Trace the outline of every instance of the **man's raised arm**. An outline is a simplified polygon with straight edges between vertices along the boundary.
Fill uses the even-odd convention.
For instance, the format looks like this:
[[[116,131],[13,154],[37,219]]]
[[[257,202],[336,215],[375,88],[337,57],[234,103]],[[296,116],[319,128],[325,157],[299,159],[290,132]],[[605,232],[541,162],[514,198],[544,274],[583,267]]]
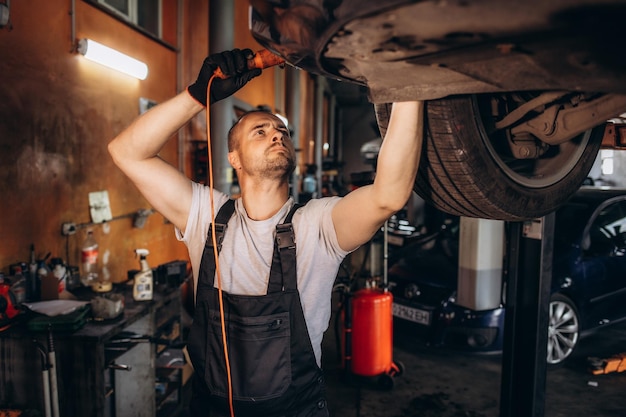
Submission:
[[[183,230],[186,224],[192,193],[191,181],[175,168],[157,155],[173,134],[197,114],[205,108],[184,91],[173,98],[151,109],[138,118],[112,141],[108,146],[109,151],[115,163],[137,187],[142,194],[154,208],[177,227]]]
[[[171,99],[154,107],[139,117],[110,143],[108,149],[115,163],[129,178],[155,209],[181,230],[185,230],[192,196],[191,181],[175,168],[160,158],[158,154],[173,134],[207,106],[229,96],[244,86],[247,82],[261,73],[260,69],[249,69],[246,62],[254,55],[250,49],[236,49],[211,55],[205,59],[196,81],[185,90]],[[218,67],[227,78],[214,78],[208,93],[208,83]]]
[[[411,195],[421,154],[423,130],[423,102],[401,102],[393,104],[389,125],[378,156],[376,175],[373,184],[358,188],[347,195],[334,207],[332,216],[339,244],[343,250],[352,250],[368,241],[387,219],[393,214],[403,208]]]

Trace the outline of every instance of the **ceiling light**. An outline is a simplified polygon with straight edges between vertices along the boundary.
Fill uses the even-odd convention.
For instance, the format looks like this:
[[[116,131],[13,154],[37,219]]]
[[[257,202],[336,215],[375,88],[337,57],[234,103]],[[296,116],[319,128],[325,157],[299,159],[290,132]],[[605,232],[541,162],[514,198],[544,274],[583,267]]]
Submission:
[[[139,79],[144,80],[147,76],[148,72],[148,68],[146,64],[140,61],[122,53],[116,50],[103,45],[90,39],[81,39],[78,43],[78,52],[85,56],[85,58]]]

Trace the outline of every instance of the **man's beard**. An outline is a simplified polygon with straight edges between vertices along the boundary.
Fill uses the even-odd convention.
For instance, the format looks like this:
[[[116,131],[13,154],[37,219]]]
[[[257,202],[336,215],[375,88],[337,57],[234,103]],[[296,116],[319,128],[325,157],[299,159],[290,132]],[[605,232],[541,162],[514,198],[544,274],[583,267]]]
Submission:
[[[280,152],[274,152],[271,147],[266,156],[265,162],[259,170],[259,174],[264,177],[271,178],[284,178],[290,176],[293,172],[295,168],[295,160],[289,152],[287,148],[285,148],[285,155]],[[279,144],[274,146],[280,146]]]
[[[265,177],[278,178],[282,178],[290,176],[293,172],[295,168],[295,164],[293,160],[289,158],[274,158],[266,161],[265,166],[260,169],[260,174]]]

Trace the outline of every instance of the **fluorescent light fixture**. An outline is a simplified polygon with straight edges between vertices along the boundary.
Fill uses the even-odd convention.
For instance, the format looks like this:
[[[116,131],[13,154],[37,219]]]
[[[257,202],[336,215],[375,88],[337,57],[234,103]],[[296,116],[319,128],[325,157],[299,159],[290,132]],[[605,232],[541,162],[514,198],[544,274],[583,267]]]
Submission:
[[[81,39],[78,43],[78,52],[85,56],[85,58],[139,79],[144,80],[147,76],[148,72],[148,68],[146,64],[125,54],[103,45],[90,39]]]

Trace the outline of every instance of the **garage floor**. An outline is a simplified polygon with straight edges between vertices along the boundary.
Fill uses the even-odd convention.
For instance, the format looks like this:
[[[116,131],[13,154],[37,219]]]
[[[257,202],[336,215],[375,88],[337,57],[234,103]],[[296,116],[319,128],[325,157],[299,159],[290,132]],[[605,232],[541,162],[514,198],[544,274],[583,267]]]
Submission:
[[[331,417],[498,417],[500,410],[501,354],[483,355],[470,354],[437,347],[426,347],[411,325],[397,324],[394,329],[394,360],[404,363],[405,373],[394,379],[394,387],[390,390],[382,390],[375,379],[367,379],[346,375],[342,368],[335,341],[333,326],[334,317],[323,341],[323,366],[326,375],[329,407]],[[604,358],[626,351],[626,321],[597,332],[581,340],[578,348],[571,360],[560,368],[547,370],[547,387],[544,417],[626,417],[626,372],[594,376],[587,369],[587,356]],[[177,417],[188,416],[185,411]]]
[[[331,416],[392,417],[499,417],[499,406],[501,367],[501,354],[478,355],[425,346],[410,326],[397,325],[394,329],[394,360],[402,362],[406,368],[404,374],[396,378],[393,389],[389,391],[380,390],[375,380],[364,380],[353,376],[347,378],[340,366],[332,325],[324,340],[324,368],[326,372]],[[548,369],[545,411],[545,417],[597,416],[602,417],[623,417],[626,413],[626,401],[623,396],[626,391],[626,372],[594,376],[587,369],[587,356],[608,357],[617,353],[626,352],[626,322],[607,328],[581,340],[579,347],[570,362],[557,369]]]

